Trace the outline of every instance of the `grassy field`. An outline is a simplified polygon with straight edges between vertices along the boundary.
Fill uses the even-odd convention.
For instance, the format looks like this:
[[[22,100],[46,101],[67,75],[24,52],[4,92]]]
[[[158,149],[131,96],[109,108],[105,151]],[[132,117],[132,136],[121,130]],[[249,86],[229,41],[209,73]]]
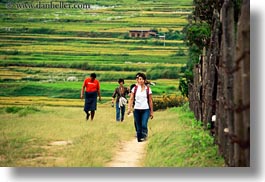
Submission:
[[[112,154],[115,150],[121,140],[125,140],[131,137],[129,132],[133,127],[129,121],[122,125],[116,124],[114,119],[114,110],[110,107],[103,107],[99,108],[94,122],[86,122],[81,108],[57,107],[34,107],[30,106],[21,111],[6,114],[2,114],[1,118],[1,145],[0,154],[1,158],[0,162],[0,166],[73,166],[80,167],[87,166],[100,167],[107,161],[111,159]],[[65,145],[57,145],[53,143],[60,141],[67,143]],[[102,114],[103,111],[108,114]],[[24,112],[28,114],[20,114]],[[108,118],[113,118],[112,120]]]
[[[1,88],[0,92],[0,96],[8,97],[31,96],[40,96],[52,98],[63,98],[76,99],[80,98],[80,94],[83,82],[62,82],[64,81],[58,82],[29,82],[25,81],[25,82],[4,83],[0,83]],[[164,95],[174,94],[175,95],[180,95],[178,88],[178,79],[163,79],[161,80],[156,80],[157,84],[156,86],[151,86],[152,92],[155,97],[160,97]],[[105,82],[101,83],[101,95],[104,97],[103,100],[107,99],[111,99],[113,93],[118,84],[116,81],[114,82]],[[126,81],[124,85],[128,87],[135,82],[133,81]],[[1,105],[1,99],[0,102]]]
[[[218,153],[218,147],[214,143],[214,138],[210,136],[208,131],[202,129],[200,122],[194,119],[194,114],[191,112],[189,110],[188,104],[181,107],[173,108],[157,113],[155,122],[150,123],[150,138],[147,150],[148,155],[145,160],[145,166],[160,167],[225,167],[224,160]]]
[[[124,78],[126,87],[135,82],[134,76],[138,72],[145,72],[149,81],[156,82],[152,88],[153,96],[158,98],[167,95],[180,95],[178,88],[179,78],[183,73],[183,67],[187,62],[188,54],[181,30],[188,23],[187,18],[192,12],[192,0],[160,0],[156,1],[122,0],[88,0],[78,1],[59,0],[71,5],[88,3],[92,6],[88,9],[76,8],[54,9],[16,8],[17,4],[21,6],[27,1],[15,1],[12,8],[7,8],[7,1],[0,2],[0,116],[0,166],[102,166],[110,160],[121,141],[128,140],[134,136],[134,131],[131,117],[123,124],[114,123],[114,109],[110,107],[111,96],[117,84],[118,78]],[[182,157],[181,153],[182,149],[173,147],[178,144],[169,144],[167,149],[169,153],[160,154],[158,150],[164,142],[170,141],[179,136],[182,141],[175,141],[185,148],[189,148],[188,142],[192,143],[190,137],[185,138],[189,124],[184,123],[178,126],[178,110],[155,111],[158,119],[150,123],[151,130],[150,144],[145,166],[222,166],[221,162],[208,160],[208,157],[201,158],[188,149]],[[96,73],[101,85],[101,92],[104,100],[99,103],[99,108],[97,112],[95,122],[85,122],[82,109],[83,101],[79,99],[83,80],[93,72]],[[167,39],[163,40],[157,38],[132,38],[128,36],[131,29],[148,30],[156,30],[159,35],[165,35]],[[53,145],[58,141],[66,142],[67,146]],[[216,156],[216,149],[204,156]],[[197,163],[187,159],[192,156],[196,158]],[[67,81],[69,77],[76,77],[75,81]],[[186,162],[176,160],[180,155]],[[44,0],[40,3],[49,3],[49,0]],[[32,5],[40,1],[31,1]],[[163,158],[168,163],[162,163]],[[206,160],[200,164],[200,160]],[[213,147],[208,143],[209,148]]]
[[[135,56],[140,56],[135,61],[140,62],[144,62],[152,60],[155,56],[163,57],[163,63],[171,63],[178,62],[183,64],[184,62],[178,61],[179,57],[175,57],[176,53],[181,49],[185,50],[186,48],[181,39],[170,40],[166,40],[164,47],[164,42],[158,39],[149,39],[131,40],[126,37],[130,29],[158,29],[162,35],[170,30],[182,30],[183,26],[187,23],[187,16],[191,10],[191,1],[183,1],[177,0],[168,2],[164,1],[155,2],[151,1],[122,1],[118,3],[114,1],[105,1],[99,0],[97,8],[83,9],[55,9],[29,9],[25,8],[17,9],[7,9],[4,3],[1,3],[1,27],[0,31],[1,53],[1,57],[4,62],[9,63],[20,61],[20,64],[29,60],[36,62],[41,61],[55,61],[57,60],[65,62],[70,61],[83,61],[96,64],[100,61],[105,61],[109,60],[113,63],[124,63],[124,60],[134,61],[130,57]],[[115,59],[106,59],[112,56],[116,56]],[[94,1],[88,1],[92,6]],[[130,4],[134,4],[133,9]],[[185,55],[182,59],[184,61]],[[162,60],[153,62],[160,62]]]
[[[0,96],[39,96],[77,98],[83,80],[92,72],[96,72],[102,84],[103,95],[109,97],[116,85],[114,83],[120,78],[124,78],[128,84],[134,82],[134,75],[138,72],[145,72],[149,80],[159,82],[158,87],[154,88],[156,95],[178,93],[178,79],[182,74],[181,69],[187,61],[187,48],[183,42],[181,30],[187,23],[187,17],[192,9],[192,1],[188,0],[158,1],[138,1],[134,0],[122,1],[108,1],[104,0],[90,1],[81,1],[75,2],[65,0],[61,2],[72,4],[89,4],[90,8],[39,9],[35,8],[25,8],[25,1],[13,1],[13,8],[8,8],[5,1],[0,2],[0,76],[1,91]],[[159,35],[166,35],[166,40],[161,40],[157,38],[130,38],[127,33],[133,29],[157,30]],[[70,75],[78,78],[77,83],[69,83],[65,82]],[[32,1],[31,5],[36,5],[37,1]],[[50,1],[45,0],[40,3],[49,3]]]
[[[85,121],[85,115],[80,106],[81,101],[76,101],[75,108],[72,100],[54,100],[54,103],[61,103],[53,106],[44,106],[52,101],[43,99],[44,105],[29,105],[5,106],[0,109],[1,116],[0,129],[0,166],[60,167],[103,167],[112,158],[122,142],[133,139],[135,134],[132,117],[126,117],[124,123],[117,123],[115,120],[115,110],[108,104],[99,104],[94,121]],[[149,121],[149,140],[147,148],[148,154],[144,162],[144,166],[149,167],[218,167],[224,166],[224,162],[217,154],[217,149],[213,144],[212,138],[198,127],[192,124],[192,114],[180,108],[175,108],[167,110],[155,112],[155,118]],[[199,138],[193,138],[191,133],[196,134],[200,133]]]

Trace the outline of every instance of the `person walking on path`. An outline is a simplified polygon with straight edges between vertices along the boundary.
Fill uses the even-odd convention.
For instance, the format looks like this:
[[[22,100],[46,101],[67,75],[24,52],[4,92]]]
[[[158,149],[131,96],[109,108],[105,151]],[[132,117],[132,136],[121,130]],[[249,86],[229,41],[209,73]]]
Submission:
[[[135,101],[134,110],[134,119],[136,123],[137,137],[137,142],[141,142],[146,140],[148,135],[148,124],[149,116],[152,120],[153,118],[153,108],[152,93],[151,88],[145,85],[146,79],[146,77],[144,73],[140,73],[138,77],[138,84],[132,89],[132,93],[131,93],[129,102],[128,107],[128,113],[129,115],[132,111],[132,106],[134,101]]]
[[[112,103],[114,103],[115,97],[116,99],[116,121],[119,122],[119,121],[123,122],[124,120],[125,110],[127,102],[126,96],[129,92],[128,88],[124,87],[124,79],[120,79],[118,80],[119,86],[114,91],[113,95],[112,96]],[[117,99],[116,97],[117,96]]]
[[[100,88],[100,84],[98,80],[96,80],[96,75],[95,73],[91,73],[90,78],[86,78],[84,81],[81,92],[80,98],[83,99],[84,97],[84,91],[85,93],[85,99],[84,110],[86,114],[86,120],[90,120],[89,119],[90,114],[91,114],[91,122],[94,118],[95,112],[97,108],[97,96],[99,97],[99,101],[101,101]],[[89,112],[90,110],[90,113]]]

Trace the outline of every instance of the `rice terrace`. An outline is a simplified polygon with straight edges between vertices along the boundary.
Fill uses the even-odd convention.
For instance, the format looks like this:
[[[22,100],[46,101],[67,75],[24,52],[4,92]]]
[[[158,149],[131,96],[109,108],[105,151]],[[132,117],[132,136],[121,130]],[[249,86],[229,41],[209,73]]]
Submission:
[[[35,1],[15,1],[1,0],[0,29],[0,166],[17,167],[123,167],[120,163],[116,165],[111,165],[119,151],[130,160],[133,154],[135,159],[124,167],[222,167],[227,166],[224,159],[220,154],[212,136],[196,120],[193,114],[190,110],[187,95],[183,95],[179,86],[181,78],[185,75],[186,65],[190,58],[188,46],[185,42],[184,29],[189,22],[188,17],[192,14],[194,7],[193,0],[87,0],[73,1],[67,0],[53,1],[53,8],[50,0]],[[148,140],[138,145],[135,136],[133,116],[126,116],[124,122],[115,122],[115,108],[111,107],[111,102],[113,91],[118,86],[117,79],[124,78],[126,88],[135,82],[135,75],[138,71],[146,74],[148,80],[155,84],[151,86],[154,103],[154,119],[149,120],[149,131]],[[84,80],[93,72],[97,74],[97,78],[100,82],[100,88],[102,99],[98,104],[94,121],[86,121],[83,109],[84,100],[80,99],[80,93]],[[64,8],[58,6],[64,2]]]

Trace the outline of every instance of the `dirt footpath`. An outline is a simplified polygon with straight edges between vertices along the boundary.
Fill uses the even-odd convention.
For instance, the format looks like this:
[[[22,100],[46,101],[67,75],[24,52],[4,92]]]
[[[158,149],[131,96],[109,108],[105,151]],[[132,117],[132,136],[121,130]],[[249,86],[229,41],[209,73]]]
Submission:
[[[108,167],[141,167],[142,159],[144,159],[146,152],[145,147],[147,143],[147,141],[143,142],[137,142],[136,138],[133,139],[133,140],[122,143],[119,149],[114,157],[111,162],[110,162],[105,166]]]

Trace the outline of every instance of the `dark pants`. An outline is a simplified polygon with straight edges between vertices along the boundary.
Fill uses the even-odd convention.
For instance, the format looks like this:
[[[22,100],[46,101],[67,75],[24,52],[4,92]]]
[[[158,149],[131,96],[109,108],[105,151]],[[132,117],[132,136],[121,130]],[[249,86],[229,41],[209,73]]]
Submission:
[[[124,120],[125,110],[125,106],[123,106],[119,108],[119,102],[116,102],[116,121],[123,121]]]
[[[148,121],[150,114],[150,110],[148,109],[143,110],[135,109],[134,112],[134,119],[136,124],[137,136],[138,141],[142,139],[147,137],[148,135]]]
[[[88,111],[95,111],[97,108],[97,92],[85,92],[85,99],[84,110],[87,114]]]

